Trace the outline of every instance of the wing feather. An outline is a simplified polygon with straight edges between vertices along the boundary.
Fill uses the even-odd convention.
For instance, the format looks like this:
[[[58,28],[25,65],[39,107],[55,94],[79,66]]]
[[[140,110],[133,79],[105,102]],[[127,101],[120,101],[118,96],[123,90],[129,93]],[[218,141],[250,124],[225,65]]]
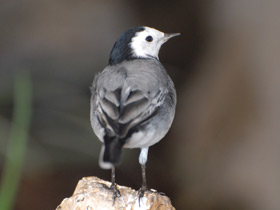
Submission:
[[[109,95],[112,96],[114,95],[114,91],[107,94],[108,90],[106,90],[106,93],[102,99],[99,95],[99,99],[96,105],[100,108],[96,110],[100,119],[99,121],[102,122],[102,126],[106,128],[111,135],[120,136],[118,137],[124,138],[128,134],[129,130],[135,126],[145,122],[155,111],[158,106],[160,105],[159,100],[164,100],[159,97],[163,94],[156,94],[155,98],[150,100],[146,97],[144,93],[139,90],[129,92],[129,96],[125,101],[121,102],[121,100],[116,101],[117,97],[105,97]],[[116,106],[117,103],[120,106]]]
[[[95,112],[100,124],[105,130],[106,135],[111,136],[115,136],[119,138],[125,138],[138,129],[136,127],[150,120],[157,112],[159,107],[164,100],[167,91],[165,83],[166,81],[165,74],[148,74],[147,72],[149,68],[142,65],[142,63],[139,63],[138,71],[142,71],[140,74],[136,72],[130,72],[132,68],[123,69],[126,67],[120,67],[120,69],[106,69],[100,74],[98,76],[93,85],[94,89],[95,103]],[[148,84],[145,78],[149,75],[150,79]],[[158,71],[162,71],[161,66],[156,66]],[[155,66],[151,66],[152,69]]]

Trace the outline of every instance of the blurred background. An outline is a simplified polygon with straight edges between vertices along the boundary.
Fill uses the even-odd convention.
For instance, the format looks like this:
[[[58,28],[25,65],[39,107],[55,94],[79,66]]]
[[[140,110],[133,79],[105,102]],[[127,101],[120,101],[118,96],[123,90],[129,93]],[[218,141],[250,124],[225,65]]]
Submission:
[[[101,145],[93,133],[89,123],[90,96],[89,87],[96,73],[102,70],[107,64],[110,51],[115,41],[120,34],[132,26],[148,25],[165,32],[180,32],[181,36],[174,38],[163,46],[159,56],[161,61],[174,81],[178,96],[177,111],[173,125],[167,136],[159,143],[150,148],[147,170],[148,186],[169,195],[176,209],[209,210],[280,210],[280,204],[280,70],[280,41],[279,1],[240,0],[232,1],[213,0],[215,1],[191,0],[172,1],[164,0],[146,1],[113,0],[99,1],[14,0],[1,2],[0,13],[0,171],[2,179],[6,164],[8,151],[14,130],[16,102],[15,104],[15,84],[20,75],[29,75],[32,96],[30,122],[26,144],[15,144],[16,149],[23,151],[22,172],[15,172],[21,176],[13,206],[15,210],[55,209],[62,199],[71,195],[79,179],[86,176],[96,176],[110,181],[110,171],[102,170],[98,165],[98,158]],[[139,150],[125,150],[122,163],[117,169],[116,174],[117,183],[139,189],[141,182],[141,171],[138,162]]]

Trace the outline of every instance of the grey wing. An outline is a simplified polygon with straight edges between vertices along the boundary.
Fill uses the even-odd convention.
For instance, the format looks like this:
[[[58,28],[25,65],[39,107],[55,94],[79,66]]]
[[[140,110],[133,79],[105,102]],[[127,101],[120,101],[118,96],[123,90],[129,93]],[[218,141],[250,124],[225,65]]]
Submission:
[[[93,98],[94,113],[98,122],[103,129],[104,127],[104,133],[108,136],[115,136],[121,139],[125,139],[130,136],[133,132],[137,131],[137,126],[149,121],[157,112],[159,107],[162,103],[166,94],[166,89],[162,88],[148,91],[146,86],[144,90],[138,87],[136,88],[127,83],[124,76],[120,77],[120,75],[111,75],[108,77],[105,75],[100,75],[100,78],[94,82],[94,100]]]

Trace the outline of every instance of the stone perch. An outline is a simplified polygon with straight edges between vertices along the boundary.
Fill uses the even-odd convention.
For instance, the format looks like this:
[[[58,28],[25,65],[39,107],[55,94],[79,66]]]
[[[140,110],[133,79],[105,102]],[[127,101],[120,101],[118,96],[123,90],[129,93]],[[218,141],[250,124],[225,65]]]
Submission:
[[[121,194],[121,197],[117,197],[113,206],[113,195],[112,191],[103,185],[110,186],[112,182],[105,181],[100,179],[96,177],[84,177],[79,181],[73,194],[70,198],[65,198],[61,203],[55,210],[175,210],[171,203],[170,199],[166,196],[160,194],[156,192],[148,192],[141,198],[139,206],[139,199],[137,191],[128,187],[119,185],[117,186]]]

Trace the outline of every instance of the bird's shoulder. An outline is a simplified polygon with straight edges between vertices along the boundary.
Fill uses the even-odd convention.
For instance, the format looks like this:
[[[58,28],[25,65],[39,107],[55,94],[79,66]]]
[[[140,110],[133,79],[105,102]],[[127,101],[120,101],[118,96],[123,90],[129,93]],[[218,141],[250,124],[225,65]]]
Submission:
[[[129,87],[132,90],[139,90],[145,93],[157,92],[157,90],[166,87],[168,80],[168,76],[164,68],[160,62],[156,60],[150,59],[135,59],[137,60],[127,61],[123,62],[117,65],[109,65],[100,73],[96,76],[94,81],[94,85],[99,88],[105,88],[108,90],[113,91],[120,88],[125,88]]]

